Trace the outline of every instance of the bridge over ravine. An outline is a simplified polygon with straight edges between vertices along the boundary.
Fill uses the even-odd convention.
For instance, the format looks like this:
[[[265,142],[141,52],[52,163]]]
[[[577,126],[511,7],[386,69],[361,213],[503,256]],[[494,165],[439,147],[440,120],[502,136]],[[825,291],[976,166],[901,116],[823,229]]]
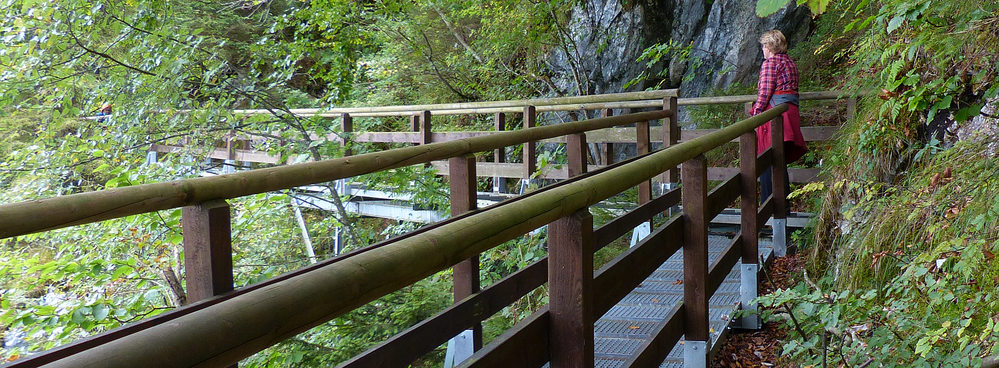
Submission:
[[[348,133],[353,118],[366,113],[416,117],[420,132],[381,135],[416,145],[325,160],[235,172],[229,174],[112,189],[0,206],[0,236],[9,237],[183,206],[186,283],[191,305],[10,363],[11,367],[229,366],[270,346],[438,272],[453,267],[455,304],[341,365],[345,367],[405,366],[451,339],[468,341],[467,349],[456,349],[450,357],[464,367],[619,367],[680,366],[703,367],[731,323],[750,329],[760,326],[753,302],[760,265],[786,252],[787,205],[783,174],[787,169],[782,144],[756,155],[756,127],[772,121],[773,140],[781,141],[783,105],[713,131],[682,133],[677,118],[678,98],[674,89],[626,97],[611,95],[483,103],[367,108],[346,111],[290,111],[303,114],[328,114],[339,118]],[[227,199],[336,181],[412,165],[429,165],[447,173],[450,190],[451,217],[395,238],[334,257],[260,283],[232,290],[232,248]],[[479,209],[476,187],[478,177],[523,179],[536,171],[537,142],[564,144],[568,162],[552,183]],[[484,288],[480,288],[478,254],[540,228],[547,232],[548,256]],[[521,111],[525,123],[522,129],[458,134],[448,141],[429,128],[432,113],[494,114],[500,122],[506,113]],[[482,345],[481,322],[546,283],[550,303],[486,345]],[[536,127],[539,105],[569,109],[654,108],[646,111]],[[621,126],[633,132],[636,156],[616,162],[595,157],[591,138],[620,132]],[[595,228],[589,208],[637,186],[640,205]],[[594,269],[593,253],[644,226],[647,230],[633,246],[599,269]],[[708,169],[704,154],[733,141],[738,143],[738,168]],[[493,163],[476,162],[475,153],[501,150],[523,144],[524,163],[505,164],[498,153]],[[774,196],[758,199],[757,180],[766,168],[774,170]],[[720,215],[738,221],[726,228],[708,227]],[[773,239],[758,236],[768,220],[772,225]],[[751,311],[742,319],[731,318],[737,307]],[[375,139],[378,134],[356,133],[349,138]],[[600,145],[626,143],[619,137],[601,141]],[[661,136],[661,148],[654,151],[651,136]],[[738,203],[738,212],[724,214],[731,203]],[[743,104],[743,97],[717,101]],[[825,93],[819,97],[833,100],[839,93]],[[516,165],[517,175],[502,165]]]

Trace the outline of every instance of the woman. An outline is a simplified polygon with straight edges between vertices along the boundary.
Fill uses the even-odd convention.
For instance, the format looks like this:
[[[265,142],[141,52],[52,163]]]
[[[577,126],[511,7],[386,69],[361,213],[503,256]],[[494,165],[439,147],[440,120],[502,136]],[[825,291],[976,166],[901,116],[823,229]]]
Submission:
[[[796,161],[808,151],[800,129],[800,120],[798,104],[798,70],[796,64],[787,54],[787,43],[783,34],[778,30],[773,30],[765,33],[761,36],[760,41],[765,60],[761,65],[757,99],[752,107],[751,115],[756,115],[783,103],[788,103],[788,110],[782,114],[783,120],[783,138],[786,162],[790,163]],[[757,128],[757,155],[771,147],[770,123],[768,122]],[[768,168],[761,176],[761,203],[772,194],[772,169]],[[785,194],[790,192],[789,182],[785,172]]]

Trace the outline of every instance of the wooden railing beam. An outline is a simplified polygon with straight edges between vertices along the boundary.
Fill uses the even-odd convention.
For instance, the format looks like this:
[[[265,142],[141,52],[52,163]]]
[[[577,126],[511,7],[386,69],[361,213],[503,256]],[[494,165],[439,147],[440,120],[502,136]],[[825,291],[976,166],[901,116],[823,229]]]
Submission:
[[[567,136],[567,141],[566,145],[567,151],[567,173],[569,177],[577,176],[586,173],[588,164],[587,159],[588,146],[586,142],[586,135],[581,133]]]
[[[637,155],[641,156],[650,152],[650,126],[648,121],[640,121],[635,123],[637,136],[636,145]],[[640,205],[649,202],[651,199],[651,181],[644,181],[638,185],[638,204]]]
[[[195,302],[228,292],[233,290],[233,274],[231,238],[230,207],[225,201],[219,200],[182,208],[182,221],[187,293],[187,303]]]
[[[707,225],[708,219],[706,215],[707,189],[706,168],[704,156],[702,154],[683,163],[681,167],[684,234],[683,239],[683,260],[684,320],[685,334],[684,359],[686,367],[706,367],[710,341],[708,305],[709,296],[707,291],[708,275],[708,240]]]
[[[592,283],[593,285],[593,218],[585,208],[570,215],[553,222],[548,226],[549,272],[549,308],[551,315],[550,335],[551,353],[550,361],[552,368],[590,367],[594,366],[594,324]]]
[[[528,180],[537,169],[536,143],[534,140],[525,142],[524,141],[522,153],[524,166],[524,178]],[[535,106],[526,106],[523,111],[523,129],[529,129],[536,126],[537,113]]]
[[[600,163],[604,165],[609,165],[613,163],[614,159],[614,150],[612,142],[606,142],[602,144],[601,152],[601,156]],[[613,116],[613,109],[607,108],[602,110],[602,117],[608,117]]]
[[[771,130],[771,139],[773,151],[772,180],[772,190],[774,201],[774,207],[772,227],[773,229],[773,247],[775,256],[781,257],[787,254],[787,236],[786,217],[789,210],[787,200],[787,168],[785,159],[784,126],[782,116],[778,115],[770,122]]]
[[[350,143],[347,138],[350,136],[354,129],[353,124],[353,117],[348,113],[343,113],[341,116],[341,134],[343,135],[340,140],[342,145],[344,146],[344,156],[351,156],[353,153],[350,147]]]
[[[496,113],[494,117],[494,127],[497,132],[506,131],[506,113]],[[499,176],[493,176],[493,192],[504,193],[506,192],[506,179]],[[493,163],[504,163],[506,160],[506,149],[504,146],[499,148],[495,149],[493,154],[494,158]]]
[[[450,176],[449,174],[451,215],[456,216],[477,209],[477,200],[475,166],[475,156],[460,156],[449,159]],[[453,290],[454,302],[456,303],[480,291],[479,256],[476,254],[457,264],[453,267]],[[482,345],[482,325],[477,323],[472,326],[473,336],[473,349],[478,350]]]
[[[759,226],[757,217],[758,207],[757,180],[758,176],[757,163],[757,137],[755,131],[751,131],[742,135],[740,139],[740,160],[741,192],[740,199],[741,219],[742,257],[740,293],[740,301],[742,308],[746,313],[737,321],[740,327],[746,329],[758,329],[760,325],[760,319],[758,313],[758,303],[754,302],[758,294],[758,284],[757,275],[759,270],[758,235]]]

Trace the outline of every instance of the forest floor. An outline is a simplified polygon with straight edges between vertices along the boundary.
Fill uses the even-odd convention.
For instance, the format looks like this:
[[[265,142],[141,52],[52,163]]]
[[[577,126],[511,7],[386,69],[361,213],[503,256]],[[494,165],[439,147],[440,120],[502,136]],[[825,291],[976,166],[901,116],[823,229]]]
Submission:
[[[713,357],[711,367],[793,367],[792,363],[780,358],[783,342],[786,338],[789,331],[780,321],[767,321],[762,329],[754,331],[746,330],[733,330]],[[770,277],[764,276],[761,281],[761,294],[767,294],[778,288],[788,288],[794,285],[797,281],[791,276],[800,271],[804,263],[804,257],[799,254],[792,254],[787,256],[775,259],[767,271]]]

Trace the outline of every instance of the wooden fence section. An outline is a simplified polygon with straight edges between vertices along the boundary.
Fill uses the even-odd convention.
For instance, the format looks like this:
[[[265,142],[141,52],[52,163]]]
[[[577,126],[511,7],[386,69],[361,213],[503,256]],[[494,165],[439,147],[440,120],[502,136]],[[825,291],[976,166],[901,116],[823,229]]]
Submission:
[[[599,146],[599,150],[586,156],[591,168],[598,168],[613,163],[614,144],[635,143],[642,145],[661,144],[666,140],[672,145],[709,134],[718,129],[701,129],[679,130],[685,123],[676,121],[677,106],[695,106],[750,103],[756,99],[756,95],[748,95],[690,98],[677,98],[674,90],[651,91],[559,98],[447,104],[388,106],[373,108],[293,109],[282,112],[300,116],[318,116],[341,118],[341,133],[329,134],[326,139],[343,141],[343,133],[354,143],[398,143],[425,144],[431,142],[442,142],[489,135],[508,129],[507,114],[518,113],[526,123],[523,127],[533,127],[540,112],[557,112],[599,110],[608,117],[613,109],[640,109],[659,108],[674,112],[664,121],[673,131],[679,131],[677,138],[669,138],[661,125],[648,127],[648,134],[635,128],[609,128],[585,132],[588,144]],[[500,179],[508,178],[519,179],[531,177],[536,168],[535,148],[537,143],[565,143],[565,138],[557,137],[536,142],[526,142],[522,163],[506,163],[505,148],[496,149],[490,162],[477,162],[477,177],[494,177],[494,187],[499,188]],[[495,123],[495,131],[434,132],[432,116],[493,114]],[[353,132],[353,119],[357,117],[383,117],[388,116],[411,116],[411,132]],[[281,158],[262,152],[230,148],[208,152],[210,158],[256,163],[279,164]],[[838,91],[804,92],[800,94],[801,101],[845,100],[848,118],[853,115],[855,108],[855,97],[845,97]],[[834,126],[804,126],[801,131],[806,142],[826,141],[832,138],[838,128]],[[791,181],[797,183],[814,181],[819,172],[818,168],[791,168],[789,172]],[[728,177],[737,172],[737,168],[708,167],[708,180],[717,181]],[[537,178],[562,180],[569,177],[566,168],[552,168],[538,174]],[[156,152],[176,152],[180,147],[154,144],[149,150]],[[447,162],[437,162],[433,166],[440,175],[448,175]],[[269,110],[235,110],[234,113],[247,114],[275,113]],[[676,182],[662,177],[653,180],[665,182]]]
[[[551,304],[478,352],[464,366],[510,366],[512,361],[535,367],[550,361],[553,367],[593,366],[593,321],[679,248],[684,248],[684,265],[691,270],[682,306],[659,329],[658,337],[632,361],[655,361],[672,347],[671,340],[685,333],[694,346],[707,326],[700,323],[708,304],[698,302],[711,295],[721,279],[741,256],[744,264],[756,264],[756,255],[748,256],[762,218],[782,217],[785,201],[780,184],[759,212],[755,209],[756,176],[772,163],[777,179],[784,168],[781,144],[759,156],[744,142],[741,172],[708,192],[703,153],[740,137],[755,140],[754,128],[778,117],[787,107],[782,105],[707,135],[593,171],[584,164],[585,132],[667,118],[675,112],[662,110],[537,127],[451,141],[426,144],[330,160],[247,171],[233,174],[121,188],[0,206],[0,236],[7,237],[136,214],[184,206],[185,249],[201,258],[185,261],[208,266],[191,268],[186,280],[203,285],[203,294],[214,296],[167,313],[12,363],[12,368],[42,365],[128,367],[160,362],[174,366],[227,366],[274,344],[442,270],[472,260],[480,253],[549,223],[550,256],[480,291],[474,266],[454,274],[466,275],[455,305],[347,363],[351,367],[406,364],[463,330],[470,328],[544,282],[549,282]],[[460,216],[242,289],[226,292],[231,286],[231,254],[224,250],[230,241],[227,199],[448,159],[453,205]],[[570,179],[482,210],[476,210],[471,196],[477,172],[468,155],[515,145],[567,135]],[[683,193],[672,190],[598,229],[593,229],[588,207],[666,172],[683,163]],[[753,225],[733,242],[717,263],[707,266],[704,222],[740,195],[753,208],[744,208],[744,224]],[[652,236],[594,273],[591,253],[673,206],[681,200],[686,210],[659,227]],[[772,131],[780,135],[779,120]]]

